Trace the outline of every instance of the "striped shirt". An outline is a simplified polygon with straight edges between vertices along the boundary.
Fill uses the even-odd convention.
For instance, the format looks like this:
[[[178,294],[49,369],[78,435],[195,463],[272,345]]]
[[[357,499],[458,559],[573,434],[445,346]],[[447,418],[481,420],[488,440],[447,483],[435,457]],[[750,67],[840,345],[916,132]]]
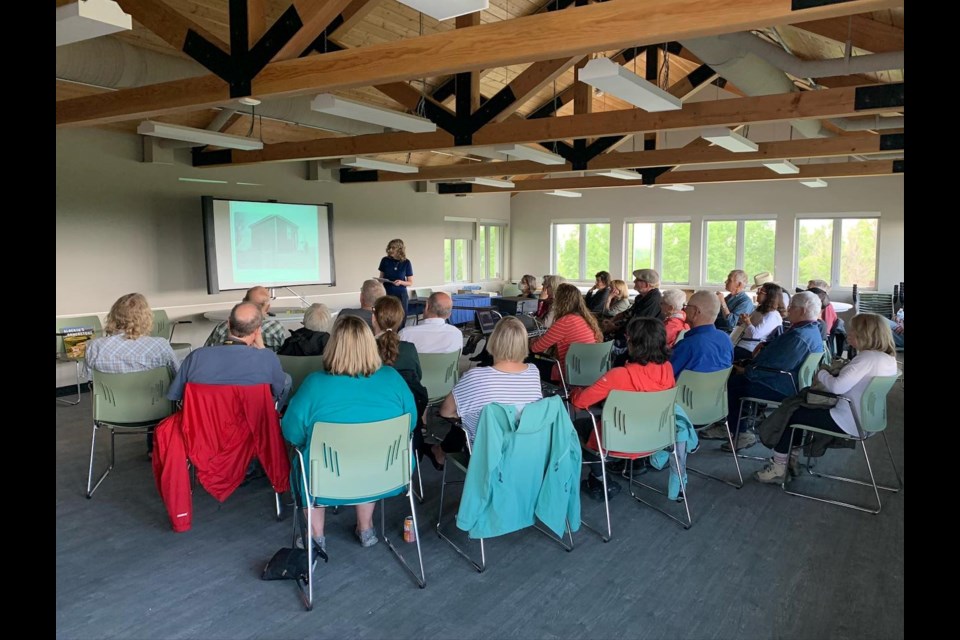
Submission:
[[[481,412],[486,405],[492,402],[521,406],[542,399],[541,383],[538,368],[530,363],[524,371],[516,373],[503,372],[491,367],[476,367],[466,372],[453,389],[452,393],[457,407],[457,411],[469,435],[470,443],[474,441]]]
[[[169,367],[172,374],[176,374],[180,364],[169,342],[164,338],[148,336],[142,336],[136,339],[127,339],[123,332],[109,336],[92,340],[86,346],[84,366],[88,378],[92,369],[105,373],[127,373],[145,371],[165,366]]]
[[[279,321],[271,318],[264,318],[262,325],[262,336],[264,345],[267,349],[278,352],[288,336],[288,332]],[[216,326],[203,346],[213,346],[222,345],[226,340],[228,336],[228,331],[227,322],[225,321]]]

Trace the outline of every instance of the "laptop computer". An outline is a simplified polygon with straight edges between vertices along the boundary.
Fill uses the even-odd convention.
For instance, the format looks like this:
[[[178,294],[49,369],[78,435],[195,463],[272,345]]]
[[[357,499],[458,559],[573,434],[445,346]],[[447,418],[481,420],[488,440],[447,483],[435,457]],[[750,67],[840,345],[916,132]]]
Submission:
[[[498,314],[493,311],[481,310],[476,310],[476,324],[479,331],[485,336],[489,336],[493,331],[497,323],[500,318]]]

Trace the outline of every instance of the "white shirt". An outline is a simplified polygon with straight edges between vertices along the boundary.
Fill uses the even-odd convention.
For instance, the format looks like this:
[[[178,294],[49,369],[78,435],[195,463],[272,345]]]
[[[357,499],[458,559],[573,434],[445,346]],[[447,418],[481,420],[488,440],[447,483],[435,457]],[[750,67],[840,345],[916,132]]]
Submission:
[[[758,344],[766,339],[777,327],[782,326],[783,320],[779,312],[775,310],[765,313],[758,318],[759,314],[755,312],[751,317],[751,325],[745,327],[740,340],[736,345],[749,350],[753,350]]]
[[[860,403],[863,393],[874,376],[891,376],[899,373],[895,357],[879,351],[860,351],[834,378],[828,371],[821,370],[817,374],[817,379],[823,386],[826,391],[850,398],[853,409],[859,418]],[[849,402],[839,401],[836,407],[830,409],[831,416],[838,426],[851,435],[859,436]]]
[[[418,325],[403,328],[399,333],[400,340],[414,343],[417,353],[449,353],[455,351],[460,351],[463,347],[463,334],[459,329],[446,323],[446,320],[439,318],[430,318],[422,320]]]

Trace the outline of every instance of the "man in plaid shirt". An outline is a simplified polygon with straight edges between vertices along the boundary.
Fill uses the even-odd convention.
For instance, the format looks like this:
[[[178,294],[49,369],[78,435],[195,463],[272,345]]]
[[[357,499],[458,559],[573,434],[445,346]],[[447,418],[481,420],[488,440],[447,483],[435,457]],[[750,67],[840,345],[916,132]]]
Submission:
[[[253,303],[259,307],[263,315],[262,332],[262,346],[274,352],[278,351],[288,336],[287,332],[280,322],[267,316],[270,306],[270,296],[268,290],[262,286],[256,286],[247,291],[242,302]],[[217,325],[205,342],[204,346],[213,346],[223,344],[229,335],[228,324],[225,320]]]

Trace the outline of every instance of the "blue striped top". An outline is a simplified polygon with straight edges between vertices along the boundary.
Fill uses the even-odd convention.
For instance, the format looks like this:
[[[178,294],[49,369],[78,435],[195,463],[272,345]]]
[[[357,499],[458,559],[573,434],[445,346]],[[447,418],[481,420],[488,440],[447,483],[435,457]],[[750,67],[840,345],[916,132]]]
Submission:
[[[517,405],[521,407],[528,403],[543,399],[539,371],[535,365],[528,364],[526,370],[516,373],[506,373],[491,367],[477,367],[467,371],[455,386],[452,391],[459,415],[472,443],[475,437],[481,411],[488,404],[492,402]]]

